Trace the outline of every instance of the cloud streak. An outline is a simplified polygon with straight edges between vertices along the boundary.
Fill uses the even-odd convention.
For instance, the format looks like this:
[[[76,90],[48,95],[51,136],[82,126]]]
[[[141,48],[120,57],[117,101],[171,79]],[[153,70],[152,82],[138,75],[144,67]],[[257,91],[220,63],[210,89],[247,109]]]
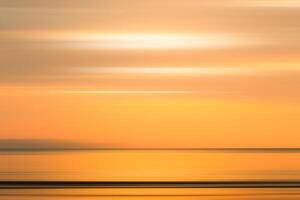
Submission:
[[[74,68],[71,72],[86,74],[108,74],[131,75],[162,75],[166,76],[170,75],[183,76],[224,76],[233,75],[237,76],[250,75],[257,76],[261,75],[265,75],[269,76],[281,74],[290,74],[299,73],[300,69],[293,67],[294,68],[280,67],[271,68],[243,67],[165,67],[144,67],[141,66],[137,67],[88,67]]]

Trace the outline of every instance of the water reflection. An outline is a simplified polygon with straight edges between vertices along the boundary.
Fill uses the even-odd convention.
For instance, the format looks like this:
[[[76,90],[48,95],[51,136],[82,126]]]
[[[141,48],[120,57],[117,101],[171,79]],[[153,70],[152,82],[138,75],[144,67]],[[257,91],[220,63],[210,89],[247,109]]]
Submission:
[[[2,183],[0,191],[0,199],[103,199],[217,199],[250,199],[254,200],[277,199],[300,199],[300,192],[297,185],[300,178],[300,164],[298,151],[251,151],[247,150],[227,151],[215,150],[211,151],[195,150],[191,151],[183,150],[124,150],[86,151],[52,151],[2,152],[0,156],[1,160],[0,169],[0,179]],[[4,183],[14,183],[11,181],[36,181],[40,182],[53,181],[72,183],[82,181],[79,183],[104,183],[108,181],[119,184],[136,182],[140,182],[148,184],[154,181],[163,181],[168,183],[181,183],[172,188],[156,184],[154,188],[138,187],[134,186],[130,187],[98,187],[93,188],[89,186],[76,188],[68,187],[54,187],[47,186],[43,188],[17,188],[3,188]],[[202,183],[196,187],[192,185],[183,188],[181,184],[186,182],[193,183]],[[204,188],[203,182],[213,184],[213,188]],[[250,184],[258,184],[258,188],[254,188]],[[244,184],[243,188],[238,184]]]

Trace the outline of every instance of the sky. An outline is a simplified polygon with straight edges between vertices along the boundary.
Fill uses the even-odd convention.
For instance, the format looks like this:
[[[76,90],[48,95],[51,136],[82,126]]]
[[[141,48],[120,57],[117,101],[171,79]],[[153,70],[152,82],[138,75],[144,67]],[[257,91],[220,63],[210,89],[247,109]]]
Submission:
[[[208,1],[190,0],[51,0],[0,0],[0,140],[63,140],[98,144],[107,147],[141,148],[254,147],[300,147],[299,125],[300,115],[300,0],[212,0]]]

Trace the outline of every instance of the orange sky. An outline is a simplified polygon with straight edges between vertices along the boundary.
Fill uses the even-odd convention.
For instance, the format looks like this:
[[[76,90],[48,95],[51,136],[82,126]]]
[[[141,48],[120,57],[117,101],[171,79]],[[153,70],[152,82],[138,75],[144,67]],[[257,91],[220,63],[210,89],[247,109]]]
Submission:
[[[114,147],[290,147],[299,146],[300,94],[300,69],[299,62],[300,42],[298,37],[300,30],[300,3],[292,0],[246,0],[242,1],[224,0],[201,1],[195,0],[155,0],[151,1],[131,0],[79,0],[67,1],[12,0],[0,2],[0,18],[4,19],[0,23],[0,138],[49,139],[75,140],[82,142],[91,142]]]

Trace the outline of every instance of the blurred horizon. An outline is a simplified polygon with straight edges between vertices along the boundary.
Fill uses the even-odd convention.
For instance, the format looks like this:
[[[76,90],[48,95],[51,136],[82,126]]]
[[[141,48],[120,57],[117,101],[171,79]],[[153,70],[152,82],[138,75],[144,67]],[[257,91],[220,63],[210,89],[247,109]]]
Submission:
[[[300,0],[0,0],[0,200],[68,199],[77,200],[99,199],[108,200],[116,199],[125,200],[133,199],[206,200],[294,200],[300,199],[300,36]]]

